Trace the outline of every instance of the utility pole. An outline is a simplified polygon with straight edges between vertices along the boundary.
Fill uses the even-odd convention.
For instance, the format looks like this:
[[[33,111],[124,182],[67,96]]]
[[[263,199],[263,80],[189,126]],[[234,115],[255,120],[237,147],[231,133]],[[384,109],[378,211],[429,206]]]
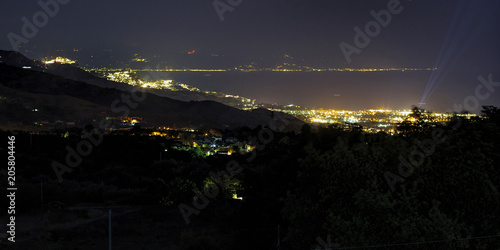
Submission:
[[[109,209],[109,250],[112,250],[112,233],[111,218],[111,209]]]
[[[41,194],[40,192],[41,196],[41,210],[43,213],[43,183],[42,176],[40,176],[40,182]]]
[[[278,238],[277,249],[279,250],[280,248],[280,226],[278,223]]]

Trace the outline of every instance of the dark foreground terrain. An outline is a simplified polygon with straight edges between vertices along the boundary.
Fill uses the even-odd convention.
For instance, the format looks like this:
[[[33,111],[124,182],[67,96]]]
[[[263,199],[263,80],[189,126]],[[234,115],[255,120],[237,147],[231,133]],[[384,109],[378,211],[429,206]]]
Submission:
[[[262,127],[218,131],[223,139],[233,137],[245,145],[255,147],[252,153],[208,156],[193,148],[186,150],[178,145],[193,145],[188,136],[177,136],[183,140],[151,136],[143,129],[106,133],[99,144],[77,164],[67,165],[68,146],[75,149],[82,140],[86,140],[84,129],[56,130],[31,135],[27,132],[1,131],[0,136],[4,142],[0,148],[1,155],[7,155],[7,136],[16,135],[16,244],[2,239],[2,249],[108,249],[108,211],[112,212],[112,249],[278,249],[304,249],[324,249],[338,247],[363,247],[378,245],[375,249],[500,249],[500,190],[500,125],[498,108],[484,107],[482,119],[468,120],[457,119],[448,125],[401,123],[399,136],[384,134],[365,134],[355,129],[349,130],[332,127],[313,129],[304,124],[300,133],[272,131]],[[60,183],[53,166],[55,161],[67,166],[72,171],[64,172]],[[3,167],[0,173],[3,184],[7,178],[7,171]],[[1,192],[5,198],[7,193],[4,187]],[[4,210],[9,206],[4,198]]]

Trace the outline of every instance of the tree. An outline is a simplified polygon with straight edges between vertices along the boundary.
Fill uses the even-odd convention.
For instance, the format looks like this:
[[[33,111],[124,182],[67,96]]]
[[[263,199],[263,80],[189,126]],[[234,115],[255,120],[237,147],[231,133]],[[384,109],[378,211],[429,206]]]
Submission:
[[[497,124],[499,124],[500,118],[500,108],[492,106],[482,106],[481,115],[485,117],[487,119]]]
[[[311,133],[311,126],[309,124],[305,123],[304,122],[304,126],[303,124],[301,128],[301,133],[307,135]]]
[[[434,125],[434,118],[431,113],[423,109],[419,109],[419,108],[413,105],[412,111],[401,123],[397,125],[397,131],[405,136],[407,136],[417,132],[421,132],[427,130]]]

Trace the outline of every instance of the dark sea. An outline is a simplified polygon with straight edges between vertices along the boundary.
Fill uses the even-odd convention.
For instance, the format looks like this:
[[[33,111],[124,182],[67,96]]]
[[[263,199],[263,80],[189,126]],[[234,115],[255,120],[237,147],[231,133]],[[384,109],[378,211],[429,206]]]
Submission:
[[[202,90],[207,90],[242,96],[252,99],[256,99],[256,103],[296,104],[310,108],[324,108],[358,110],[375,108],[408,109],[420,102],[432,71],[415,71],[365,72],[250,72],[229,71],[225,72],[152,72],[155,79],[168,79],[194,86]],[[436,89],[424,108],[436,111],[443,111],[451,107],[456,100],[460,100],[464,98],[455,87],[457,81],[470,81],[470,85],[462,84],[466,88],[470,86],[472,93],[477,82],[476,76],[469,79],[454,79],[450,77],[442,82]],[[142,77],[150,72],[139,72]]]

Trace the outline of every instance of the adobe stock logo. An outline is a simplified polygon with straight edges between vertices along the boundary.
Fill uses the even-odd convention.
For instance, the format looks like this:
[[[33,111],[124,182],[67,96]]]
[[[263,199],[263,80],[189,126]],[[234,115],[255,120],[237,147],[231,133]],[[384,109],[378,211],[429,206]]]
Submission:
[[[227,0],[227,4],[220,0],[216,0],[212,3],[214,7],[214,8],[218,15],[219,19],[221,22],[224,21],[224,13],[228,11],[231,12],[235,10],[235,6],[236,7],[243,3],[243,0]]]
[[[404,9],[399,0],[390,0],[387,4],[387,10],[381,10],[377,12],[373,10],[370,11],[371,16],[375,19],[366,23],[364,30],[364,32],[357,26],[354,27],[355,35],[353,40],[354,46],[343,41],[339,45],[342,52],[347,62],[351,64],[351,57],[353,53],[357,54],[361,53],[361,49],[366,48],[370,43],[372,38],[376,37],[381,33],[382,27],[385,28],[389,25],[392,19],[392,15],[396,15],[401,13]]]
[[[10,32],[7,36],[14,51],[19,51],[19,45],[29,43],[29,39],[34,38],[38,33],[39,29],[45,27],[49,21],[49,17],[51,18],[55,17],[59,13],[60,5],[64,5],[68,4],[72,0],[40,0],[36,3],[38,3],[42,10],[35,12],[30,20],[25,16],[20,19],[23,23],[21,28],[21,32],[22,36],[12,32]]]

